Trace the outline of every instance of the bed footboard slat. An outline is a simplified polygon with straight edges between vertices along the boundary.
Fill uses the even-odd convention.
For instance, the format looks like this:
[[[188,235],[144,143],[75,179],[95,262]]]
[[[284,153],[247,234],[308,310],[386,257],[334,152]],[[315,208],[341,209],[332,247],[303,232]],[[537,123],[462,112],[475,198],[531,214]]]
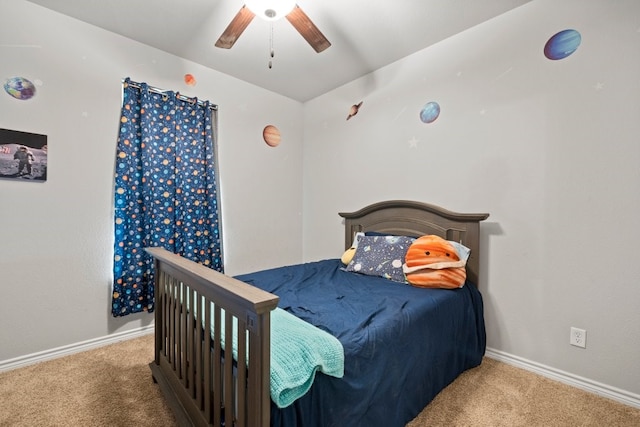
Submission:
[[[252,403],[248,406],[247,421],[249,426],[268,426],[270,423],[270,397],[269,393],[260,393],[260,390],[269,389],[270,385],[270,314],[266,313],[248,321],[248,323],[253,324],[256,333],[249,336],[249,348],[248,381],[247,387],[248,391],[248,396],[247,400]]]
[[[154,315],[155,323],[155,339],[154,360],[157,365],[159,363],[161,350],[165,347],[163,340],[166,334],[162,321],[166,297],[166,276],[163,271],[158,274],[157,286],[155,298],[156,298],[156,310]]]
[[[194,327],[195,309],[191,310],[188,310],[186,314],[186,356],[187,363],[186,372],[186,386],[190,396],[195,399],[195,380],[194,376],[195,356],[195,348],[194,335],[196,331]],[[194,296],[194,291],[188,288],[187,297],[187,307],[196,307],[195,302],[197,297]]]
[[[238,364],[237,371],[237,380],[236,385],[237,389],[234,394],[237,400],[235,407],[238,408],[236,411],[236,426],[243,427],[247,425],[246,416],[246,411],[238,409],[248,407],[247,406],[246,397],[246,384],[247,386],[246,370],[243,365]],[[246,333],[247,323],[238,318],[238,360],[246,360],[247,356],[246,347],[246,340],[247,338]]]
[[[215,344],[220,342],[221,336],[219,327],[214,329],[214,347],[213,360],[209,363],[213,363],[213,370],[210,375],[213,374],[213,379],[209,383],[209,390],[213,389],[213,393],[208,397],[210,412],[213,407],[213,422],[215,426],[219,425],[221,422],[221,405],[222,403],[220,397],[222,393],[221,378],[221,366],[222,354],[220,346]],[[214,325],[221,325],[221,312],[220,308],[217,304],[214,308]],[[210,344],[204,348],[211,348],[211,342]],[[217,402],[213,400],[217,398]],[[211,353],[209,350],[207,353]]]
[[[221,382],[223,386],[222,401],[222,407],[224,411],[224,417],[227,422],[234,417],[233,392],[234,387],[232,351],[230,347],[233,337],[233,318],[230,314],[225,312],[225,327],[224,331],[225,341],[225,354],[222,369],[223,367],[223,377]],[[238,364],[240,364],[241,360],[238,360]]]
[[[195,395],[196,403],[201,411],[203,408],[203,384],[199,379],[205,377],[204,368],[205,364],[202,351],[203,323],[201,322],[195,321],[195,329],[194,333],[195,351],[194,376]],[[196,297],[194,301],[194,306],[201,310],[202,305],[201,301],[201,297],[197,291],[195,293]]]
[[[171,304],[170,308],[169,329],[169,346],[168,359],[172,364],[172,368],[175,372],[177,366],[175,349],[176,347],[176,330],[175,326],[176,322],[176,307],[177,303],[176,298],[177,289],[177,284],[175,279],[173,279],[171,284],[170,291],[171,292],[170,297]]]
[[[176,369],[184,387],[186,384],[186,354],[185,349],[186,326],[187,306],[185,303],[185,299],[187,295],[185,283],[180,282],[177,287],[176,308]]]

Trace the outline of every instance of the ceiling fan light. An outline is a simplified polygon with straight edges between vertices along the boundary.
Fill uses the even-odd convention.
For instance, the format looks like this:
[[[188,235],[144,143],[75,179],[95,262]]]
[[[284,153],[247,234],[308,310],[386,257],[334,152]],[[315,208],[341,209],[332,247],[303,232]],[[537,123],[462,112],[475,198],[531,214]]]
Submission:
[[[245,5],[257,16],[268,21],[274,21],[284,17],[290,12],[292,11],[296,4],[296,0],[246,0]]]

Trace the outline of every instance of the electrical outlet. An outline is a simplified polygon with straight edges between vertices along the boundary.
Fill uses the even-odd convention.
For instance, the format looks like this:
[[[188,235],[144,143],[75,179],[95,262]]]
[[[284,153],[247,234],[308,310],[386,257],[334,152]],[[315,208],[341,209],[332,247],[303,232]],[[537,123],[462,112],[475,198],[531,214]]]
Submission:
[[[586,330],[581,329],[573,327],[570,327],[570,344],[577,347],[586,348]]]

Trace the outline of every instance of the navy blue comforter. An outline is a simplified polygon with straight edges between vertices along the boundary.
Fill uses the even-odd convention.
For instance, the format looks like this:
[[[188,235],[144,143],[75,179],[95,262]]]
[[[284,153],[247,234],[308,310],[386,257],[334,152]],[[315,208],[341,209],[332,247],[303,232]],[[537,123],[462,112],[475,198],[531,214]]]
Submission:
[[[417,288],[384,279],[343,271],[339,260],[331,259],[241,275],[236,278],[280,296],[279,307],[339,338],[345,349],[345,375],[341,380],[318,373],[310,391],[291,405],[281,409],[272,404],[271,422],[273,427],[346,426],[401,427],[415,417],[436,395],[462,372],[481,363],[486,343],[482,298],[476,287],[470,284],[455,290]]]

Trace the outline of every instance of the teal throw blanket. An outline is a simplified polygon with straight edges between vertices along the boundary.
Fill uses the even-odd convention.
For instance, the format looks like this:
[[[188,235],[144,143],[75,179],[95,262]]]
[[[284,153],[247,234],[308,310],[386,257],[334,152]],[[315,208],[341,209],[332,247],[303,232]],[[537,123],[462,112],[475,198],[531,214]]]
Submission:
[[[283,408],[288,406],[308,391],[314,380],[317,371],[339,378],[344,376],[344,349],[339,340],[330,334],[279,308],[271,311],[271,348],[270,391],[271,397],[278,407]],[[233,357],[237,361],[237,322],[233,323]],[[225,348],[224,337],[221,337],[222,347]],[[224,323],[221,328],[222,333],[224,329]],[[214,328],[212,319],[212,329]]]

